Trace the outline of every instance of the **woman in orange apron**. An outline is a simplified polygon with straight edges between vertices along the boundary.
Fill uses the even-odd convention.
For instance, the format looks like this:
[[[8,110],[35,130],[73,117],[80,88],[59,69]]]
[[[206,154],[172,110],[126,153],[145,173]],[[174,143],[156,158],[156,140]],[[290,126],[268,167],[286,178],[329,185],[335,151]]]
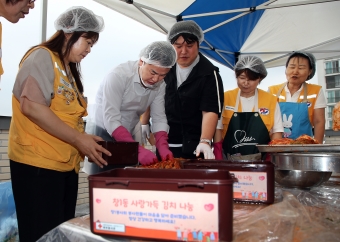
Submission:
[[[228,158],[229,160],[244,159],[253,160],[262,158],[256,146],[258,144],[268,144],[271,139],[276,139],[281,138],[283,130],[280,109],[274,96],[258,88],[257,87],[267,74],[264,64],[260,58],[253,56],[246,56],[237,62],[234,68],[237,81],[238,88],[228,91],[224,93],[224,107],[221,118],[217,126],[214,141],[214,152],[216,159]]]
[[[326,100],[321,86],[312,84],[305,83],[315,75],[315,58],[311,53],[305,52],[295,52],[289,56],[286,63],[286,74],[287,82],[269,87],[269,93],[276,95],[279,103],[282,115],[284,130],[283,137],[295,139],[304,134],[312,136],[321,144],[323,143],[325,128],[325,114]]]
[[[92,11],[82,7],[73,7],[59,16],[55,23],[57,31],[50,39],[43,43],[30,49],[23,58],[20,64],[20,68],[14,84],[12,99],[12,105],[13,113],[9,133],[8,155],[10,160],[11,178],[19,232],[19,241],[24,242],[37,241],[41,236],[60,224],[74,217],[77,198],[80,163],[86,155],[99,164],[106,164],[105,160],[101,156],[101,152],[112,155],[95,141],[104,140],[97,136],[85,134],[83,117],[87,115],[87,103],[83,93],[79,64],[90,52],[92,47],[97,41],[104,24],[102,17],[95,15]]]

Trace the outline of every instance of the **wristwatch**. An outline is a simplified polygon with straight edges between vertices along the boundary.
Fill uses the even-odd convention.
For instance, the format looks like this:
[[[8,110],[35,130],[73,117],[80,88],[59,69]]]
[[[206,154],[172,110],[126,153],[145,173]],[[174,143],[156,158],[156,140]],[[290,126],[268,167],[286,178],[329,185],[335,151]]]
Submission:
[[[208,143],[211,147],[211,140],[202,138],[201,140],[200,138],[200,143],[205,142],[203,143]]]

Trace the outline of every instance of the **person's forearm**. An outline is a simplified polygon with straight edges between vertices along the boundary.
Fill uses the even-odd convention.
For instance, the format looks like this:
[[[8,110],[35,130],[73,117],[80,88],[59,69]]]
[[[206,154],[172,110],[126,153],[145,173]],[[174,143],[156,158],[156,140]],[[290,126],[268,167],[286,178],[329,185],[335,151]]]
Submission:
[[[141,115],[141,117],[140,121],[142,125],[144,125],[149,124],[150,114],[150,105],[145,112]]]
[[[282,138],[282,132],[275,132],[277,133],[273,133],[271,136],[271,140],[280,139]]]
[[[323,142],[325,130],[325,108],[320,108],[318,109],[314,109],[314,115],[313,113],[314,119],[313,121],[314,125],[314,137],[321,145]]]
[[[203,117],[202,124],[201,138],[212,140],[216,130],[217,120],[218,122],[218,116],[216,113],[210,112],[202,112]]]
[[[321,144],[323,144],[324,135],[325,131],[325,123],[320,122],[314,125],[314,138]]]
[[[76,130],[72,128],[61,120],[55,113],[53,113],[49,107],[36,103],[25,98],[21,101],[22,103],[21,108],[24,115],[26,115],[30,120],[36,124],[45,131],[50,134],[70,144],[74,145],[76,139],[81,133]]]
[[[222,140],[223,136],[222,138],[222,130],[220,129],[216,129],[213,140],[214,142],[215,143],[216,143]]]

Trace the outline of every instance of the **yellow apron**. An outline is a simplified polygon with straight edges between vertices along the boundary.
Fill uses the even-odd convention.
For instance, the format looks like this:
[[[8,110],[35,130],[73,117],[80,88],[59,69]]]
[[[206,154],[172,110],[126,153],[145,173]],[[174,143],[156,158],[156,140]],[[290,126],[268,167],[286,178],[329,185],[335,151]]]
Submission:
[[[33,166],[59,171],[70,171],[74,169],[78,174],[80,167],[80,162],[84,159],[83,155],[79,153],[77,149],[69,144],[47,133],[23,114],[20,108],[20,103],[13,94],[12,99],[12,104],[13,114],[10,127],[9,136],[8,155],[11,160]],[[79,92],[75,85],[69,80],[57,53],[52,52],[46,48],[42,47],[37,47],[47,49],[51,56],[54,67],[55,80],[54,81],[54,98],[52,98],[50,108],[61,120],[71,127],[83,133],[84,131],[84,123],[82,117],[87,115],[86,111],[87,105],[84,97]],[[26,59],[31,52],[35,50],[34,48],[24,57],[22,61]]]
[[[260,113],[260,117],[267,128],[268,132],[273,128],[274,122],[275,111],[277,102],[275,96],[271,95],[264,91],[258,88],[258,105]],[[224,107],[222,113],[222,120],[223,126],[222,133],[222,137],[225,137],[229,124],[234,112],[242,112],[242,107],[241,102],[237,110],[234,110],[236,104],[239,88],[228,91],[224,93]]]
[[[1,51],[0,60],[0,77],[4,72],[2,65],[2,25],[0,21],[0,53]]]

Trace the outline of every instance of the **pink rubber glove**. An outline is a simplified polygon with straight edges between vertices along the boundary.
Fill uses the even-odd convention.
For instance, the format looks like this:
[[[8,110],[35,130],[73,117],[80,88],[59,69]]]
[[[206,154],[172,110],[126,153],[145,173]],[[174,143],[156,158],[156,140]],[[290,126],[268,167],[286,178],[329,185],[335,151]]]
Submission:
[[[157,159],[156,155],[151,151],[146,149],[140,145],[139,144],[138,151],[138,161],[143,165],[149,165],[154,163]],[[119,126],[118,128],[113,131],[112,136],[116,141],[127,142],[136,142],[132,137],[132,136],[126,128],[122,126]]]
[[[112,137],[117,141],[124,142],[136,142],[132,137],[132,136],[126,128],[122,126],[117,127],[112,133]]]
[[[160,156],[162,160],[162,161],[167,160],[171,160],[174,158],[172,153],[169,149],[169,146],[167,140],[168,140],[168,136],[167,132],[163,131],[158,131],[160,132],[154,133],[154,134],[156,141],[156,147]]]
[[[158,162],[158,160],[155,154],[151,151],[147,149],[146,149],[140,145],[139,144],[138,151],[138,158],[139,162],[143,165],[150,165],[154,163]]]
[[[222,160],[223,158],[222,150],[223,138],[221,141],[214,143],[213,144],[214,149],[213,152],[215,156],[215,159],[218,160]]]

